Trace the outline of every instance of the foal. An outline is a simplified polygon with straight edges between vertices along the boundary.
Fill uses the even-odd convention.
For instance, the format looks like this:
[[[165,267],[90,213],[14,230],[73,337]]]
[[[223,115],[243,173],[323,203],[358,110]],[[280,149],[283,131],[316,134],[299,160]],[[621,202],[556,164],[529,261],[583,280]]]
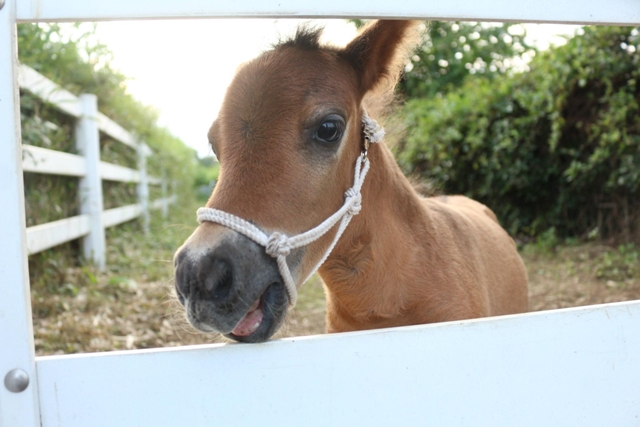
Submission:
[[[328,332],[337,332],[446,321],[527,311],[527,274],[513,242],[490,209],[463,196],[421,198],[402,174],[389,149],[383,143],[368,145],[382,135],[368,116],[378,118],[418,35],[415,21],[376,21],[367,26],[345,49],[320,46],[318,30],[300,29],[294,38],[282,43],[240,68],[228,90],[221,110],[208,135],[221,166],[219,181],[205,209],[199,211],[200,225],[175,255],[177,294],[190,322],[201,331],[219,332],[238,341],[261,342],[272,336],[282,323],[289,305],[295,303],[296,290],[331,249],[329,256],[318,270],[326,288]],[[349,223],[340,237],[337,224],[318,237],[317,226],[340,210],[337,221]],[[301,242],[309,229],[316,236]]]

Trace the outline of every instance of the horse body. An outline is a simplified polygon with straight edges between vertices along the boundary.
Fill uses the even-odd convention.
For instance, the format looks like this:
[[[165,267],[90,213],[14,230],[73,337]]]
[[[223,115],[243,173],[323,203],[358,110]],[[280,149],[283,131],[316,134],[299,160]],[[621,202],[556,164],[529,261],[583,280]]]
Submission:
[[[438,322],[523,312],[528,308],[526,271],[512,239],[498,223],[494,214],[489,208],[464,196],[420,197],[400,171],[388,149],[382,145],[372,156],[373,168],[363,190],[363,211],[354,218],[347,231],[319,272],[326,286],[328,331],[336,332]]]
[[[314,228],[344,205],[345,191],[353,185],[354,164],[366,148],[361,125],[366,107],[373,118],[380,118],[418,34],[416,21],[378,21],[370,25],[344,49],[320,46],[319,31],[305,30],[240,68],[229,88],[218,117],[210,129],[209,140],[221,164],[220,178],[206,208],[226,212],[249,222],[267,234],[277,232],[292,236]],[[527,310],[527,281],[524,267],[513,242],[487,207],[461,196],[421,198],[402,174],[389,149],[383,144],[373,144],[368,150],[370,169],[361,190],[362,206],[319,271],[326,287],[328,331],[333,332],[417,324],[521,312]],[[265,248],[244,235],[219,224],[204,221],[176,253],[176,291],[192,325],[206,332],[216,331],[238,341],[259,342],[270,338],[282,324],[290,298],[275,260],[265,253]],[[299,286],[330,247],[335,230],[304,247],[295,248],[285,257],[292,277]]]

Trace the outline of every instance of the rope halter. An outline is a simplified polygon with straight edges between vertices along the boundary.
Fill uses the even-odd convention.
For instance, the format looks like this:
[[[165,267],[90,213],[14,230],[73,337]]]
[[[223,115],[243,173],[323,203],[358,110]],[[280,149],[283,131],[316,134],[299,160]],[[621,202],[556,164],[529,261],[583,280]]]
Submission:
[[[370,143],[377,143],[381,141],[385,133],[384,129],[373,119],[369,117],[365,109],[363,114],[362,123],[365,144],[364,149],[356,161],[353,186],[345,192],[345,200],[342,207],[319,225],[303,233],[292,236],[276,231],[269,235],[248,221],[223,211],[205,207],[197,209],[197,217],[199,224],[206,221],[217,223],[240,233],[264,247],[267,254],[276,259],[289,299],[290,304],[294,307],[298,296],[297,287],[287,263],[286,258],[293,249],[306,246],[322,237],[339,222],[338,229],[332,242],[320,260],[309,274],[300,284],[304,284],[318,269],[328,257],[351,220],[356,215],[362,210],[362,200],[361,189],[370,165],[368,157],[368,150]]]

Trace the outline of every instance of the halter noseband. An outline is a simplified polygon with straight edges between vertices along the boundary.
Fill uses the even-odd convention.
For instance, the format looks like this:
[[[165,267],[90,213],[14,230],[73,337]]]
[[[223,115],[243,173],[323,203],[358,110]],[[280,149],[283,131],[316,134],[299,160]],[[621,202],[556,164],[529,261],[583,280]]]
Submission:
[[[368,155],[369,143],[377,143],[381,141],[385,132],[374,119],[370,118],[365,109],[362,119],[363,132],[365,141],[364,149],[356,161],[353,186],[346,191],[344,204],[340,209],[316,227],[298,235],[292,236],[276,231],[268,235],[256,226],[241,218],[223,211],[205,207],[197,209],[197,217],[199,224],[206,221],[220,224],[244,235],[264,247],[266,253],[275,258],[292,306],[296,303],[298,295],[296,286],[286,260],[291,250],[308,245],[318,239],[326,233],[340,221],[339,226],[333,241],[321,259],[306,278],[300,284],[304,284],[318,269],[328,257],[351,220],[361,209],[361,188],[370,165]]]

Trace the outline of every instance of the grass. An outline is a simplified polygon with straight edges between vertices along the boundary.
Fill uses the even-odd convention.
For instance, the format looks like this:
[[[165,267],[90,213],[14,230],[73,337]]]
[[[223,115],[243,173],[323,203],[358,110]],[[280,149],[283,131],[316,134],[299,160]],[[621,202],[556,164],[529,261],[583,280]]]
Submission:
[[[108,230],[107,237],[108,255],[106,272],[99,273],[91,265],[77,261],[78,242],[73,242],[31,257],[30,261],[33,316],[37,354],[42,355],[104,351],[123,349],[160,347],[219,342],[221,337],[199,333],[184,320],[182,308],[173,295],[173,253],[196,227],[195,212],[199,202],[177,204],[170,210],[170,218],[165,221],[156,213],[152,218],[150,234],[145,237],[137,220]],[[302,288],[297,306],[278,336],[315,334],[324,332],[325,312],[323,288],[319,279],[315,276]]]
[[[152,217],[151,230],[148,236],[144,235],[138,220],[107,230],[107,271],[99,273],[91,265],[73,260],[73,244],[68,245],[63,252],[58,248],[55,252],[47,251],[30,260],[33,313],[37,354],[53,354],[178,345],[182,342],[183,325],[181,321],[174,322],[175,303],[171,295],[173,269],[172,264],[173,253],[178,246],[195,228],[195,203],[178,203],[171,210],[169,219],[164,221],[157,212]]]
[[[183,310],[173,296],[173,253],[196,227],[195,210],[200,203],[183,201],[173,207],[166,222],[157,214],[152,217],[151,233],[144,237],[139,222],[135,221],[108,230],[108,270],[100,274],[90,265],[79,263],[76,257],[78,245],[72,242],[51,253],[47,251],[30,259],[32,274],[32,295],[36,350],[40,355],[173,346],[219,342],[220,337],[195,331],[183,318]],[[527,266],[530,283],[530,303],[532,311],[635,299],[640,299],[640,251],[634,245],[624,245],[616,248],[595,244],[565,244],[545,242],[525,245],[521,252]],[[277,337],[324,333],[326,312],[323,287],[319,279],[315,277],[302,287],[298,304]]]
[[[640,251],[632,244],[611,247],[596,243],[555,245],[551,251],[542,251],[535,245],[526,246],[521,253],[528,268],[530,288],[530,307],[533,311],[550,309],[640,299]]]

